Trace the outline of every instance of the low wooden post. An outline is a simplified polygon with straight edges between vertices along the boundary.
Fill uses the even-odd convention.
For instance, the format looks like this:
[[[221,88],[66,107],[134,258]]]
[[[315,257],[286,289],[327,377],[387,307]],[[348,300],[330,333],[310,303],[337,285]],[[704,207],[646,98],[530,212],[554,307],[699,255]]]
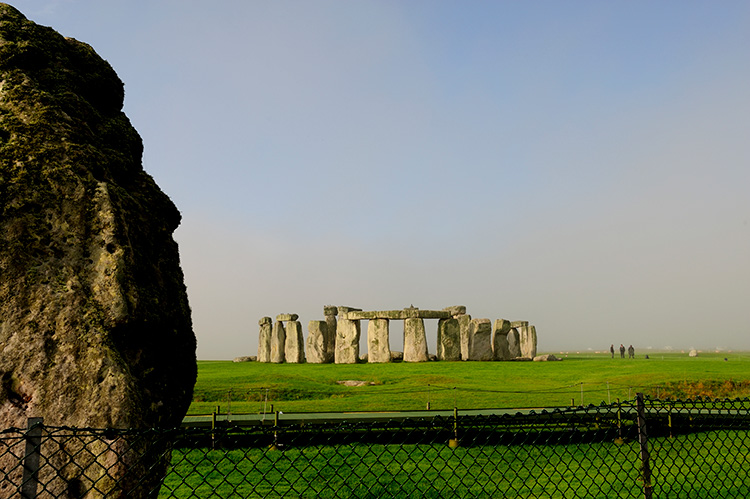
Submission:
[[[650,457],[648,449],[644,397],[642,393],[636,393],[637,411],[638,429],[641,463],[641,471],[643,483],[644,499],[652,499],[652,489],[650,463],[649,461]]]
[[[212,415],[211,436],[212,445],[212,449],[216,449],[216,433],[215,435],[217,421],[217,417],[218,407],[213,411]]]
[[[23,499],[33,499],[37,497],[37,491],[38,477],[41,449],[41,439],[43,422],[43,418],[28,418],[27,423],[27,431],[25,436],[26,442],[23,465],[23,476],[20,493]]]
[[[459,447],[460,443],[458,436],[458,411],[456,406],[454,406],[453,417],[453,438],[449,440],[449,447],[452,449]]]

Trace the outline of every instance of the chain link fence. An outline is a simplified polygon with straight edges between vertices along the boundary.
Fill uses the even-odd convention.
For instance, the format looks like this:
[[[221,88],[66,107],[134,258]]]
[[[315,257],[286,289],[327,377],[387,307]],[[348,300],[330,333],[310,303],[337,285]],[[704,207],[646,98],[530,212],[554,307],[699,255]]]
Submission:
[[[469,416],[455,410],[452,416],[362,421],[285,423],[277,417],[253,426],[133,430],[103,430],[45,426],[41,421],[31,419],[27,428],[0,431],[0,497],[42,498],[95,497],[223,498],[236,497],[304,497],[327,498],[368,497],[460,497],[661,498],[692,497],[721,498],[750,497],[750,400],[666,401],[639,396],[632,402],[513,414]]]

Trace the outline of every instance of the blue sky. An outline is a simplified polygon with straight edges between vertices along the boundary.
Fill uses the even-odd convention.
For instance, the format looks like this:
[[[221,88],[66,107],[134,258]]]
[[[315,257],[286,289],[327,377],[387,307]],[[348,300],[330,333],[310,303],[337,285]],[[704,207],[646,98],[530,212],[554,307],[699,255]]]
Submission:
[[[14,3],[28,18],[92,45],[116,70],[126,87],[125,111],[144,140],[144,166],[184,214],[175,237],[179,243],[201,359],[219,359],[256,353],[259,317],[298,312],[302,322],[322,318],[323,304],[347,305],[366,309],[439,308],[462,303],[474,317],[528,320],[537,326],[540,351],[603,349],[616,342],[639,348],[750,348],[750,5],[746,2],[661,2],[233,1],[199,1],[37,0]],[[391,348],[401,350],[398,326],[392,328]]]

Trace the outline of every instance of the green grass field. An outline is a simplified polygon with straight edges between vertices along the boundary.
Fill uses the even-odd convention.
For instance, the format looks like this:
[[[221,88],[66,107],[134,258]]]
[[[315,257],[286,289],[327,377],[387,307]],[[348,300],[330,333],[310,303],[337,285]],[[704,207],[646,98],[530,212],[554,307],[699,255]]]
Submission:
[[[471,497],[628,498],[643,497],[638,442],[621,444],[602,442],[598,443],[563,445],[482,446],[452,449],[443,444],[393,445],[356,444],[290,448],[282,452],[259,448],[227,450],[179,449],[172,454],[173,464],[161,492],[161,497],[308,497],[322,498],[353,497],[373,498],[386,497]],[[750,486],[736,471],[748,464],[750,449],[746,431],[713,431],[694,435],[684,435],[671,439],[651,439],[654,497],[748,497]]]
[[[327,364],[293,364],[235,363],[228,361],[198,361],[198,382],[189,414],[206,414],[219,407],[221,412],[254,413],[270,409],[292,412],[417,410],[426,408],[428,401],[432,410],[451,409],[455,405],[461,409],[543,407],[590,404],[629,399],[638,391],[654,396],[680,398],[700,396],[722,397],[747,397],[750,393],[750,352],[704,353],[693,359],[684,354],[649,352],[651,359],[611,359],[608,354],[571,354],[561,362],[441,362],[343,365]],[[366,381],[368,385],[349,387],[336,383],[345,380]]]

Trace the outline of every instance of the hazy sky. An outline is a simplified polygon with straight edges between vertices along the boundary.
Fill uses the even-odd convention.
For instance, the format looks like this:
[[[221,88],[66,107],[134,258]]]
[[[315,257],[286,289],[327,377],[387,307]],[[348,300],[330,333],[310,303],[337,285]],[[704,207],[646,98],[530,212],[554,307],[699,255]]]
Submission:
[[[528,320],[537,326],[540,351],[609,347],[610,343],[659,348],[750,348],[750,3],[744,1],[554,1],[296,1],[26,0],[13,2],[28,18],[92,45],[112,65],[126,85],[125,111],[144,140],[144,167],[181,210],[184,219],[177,233],[201,360],[256,354],[259,317],[298,313],[304,327],[330,304],[372,309],[439,308],[463,303],[474,318]],[[402,350],[400,331],[394,324],[390,348]],[[427,324],[432,353],[436,328]]]

